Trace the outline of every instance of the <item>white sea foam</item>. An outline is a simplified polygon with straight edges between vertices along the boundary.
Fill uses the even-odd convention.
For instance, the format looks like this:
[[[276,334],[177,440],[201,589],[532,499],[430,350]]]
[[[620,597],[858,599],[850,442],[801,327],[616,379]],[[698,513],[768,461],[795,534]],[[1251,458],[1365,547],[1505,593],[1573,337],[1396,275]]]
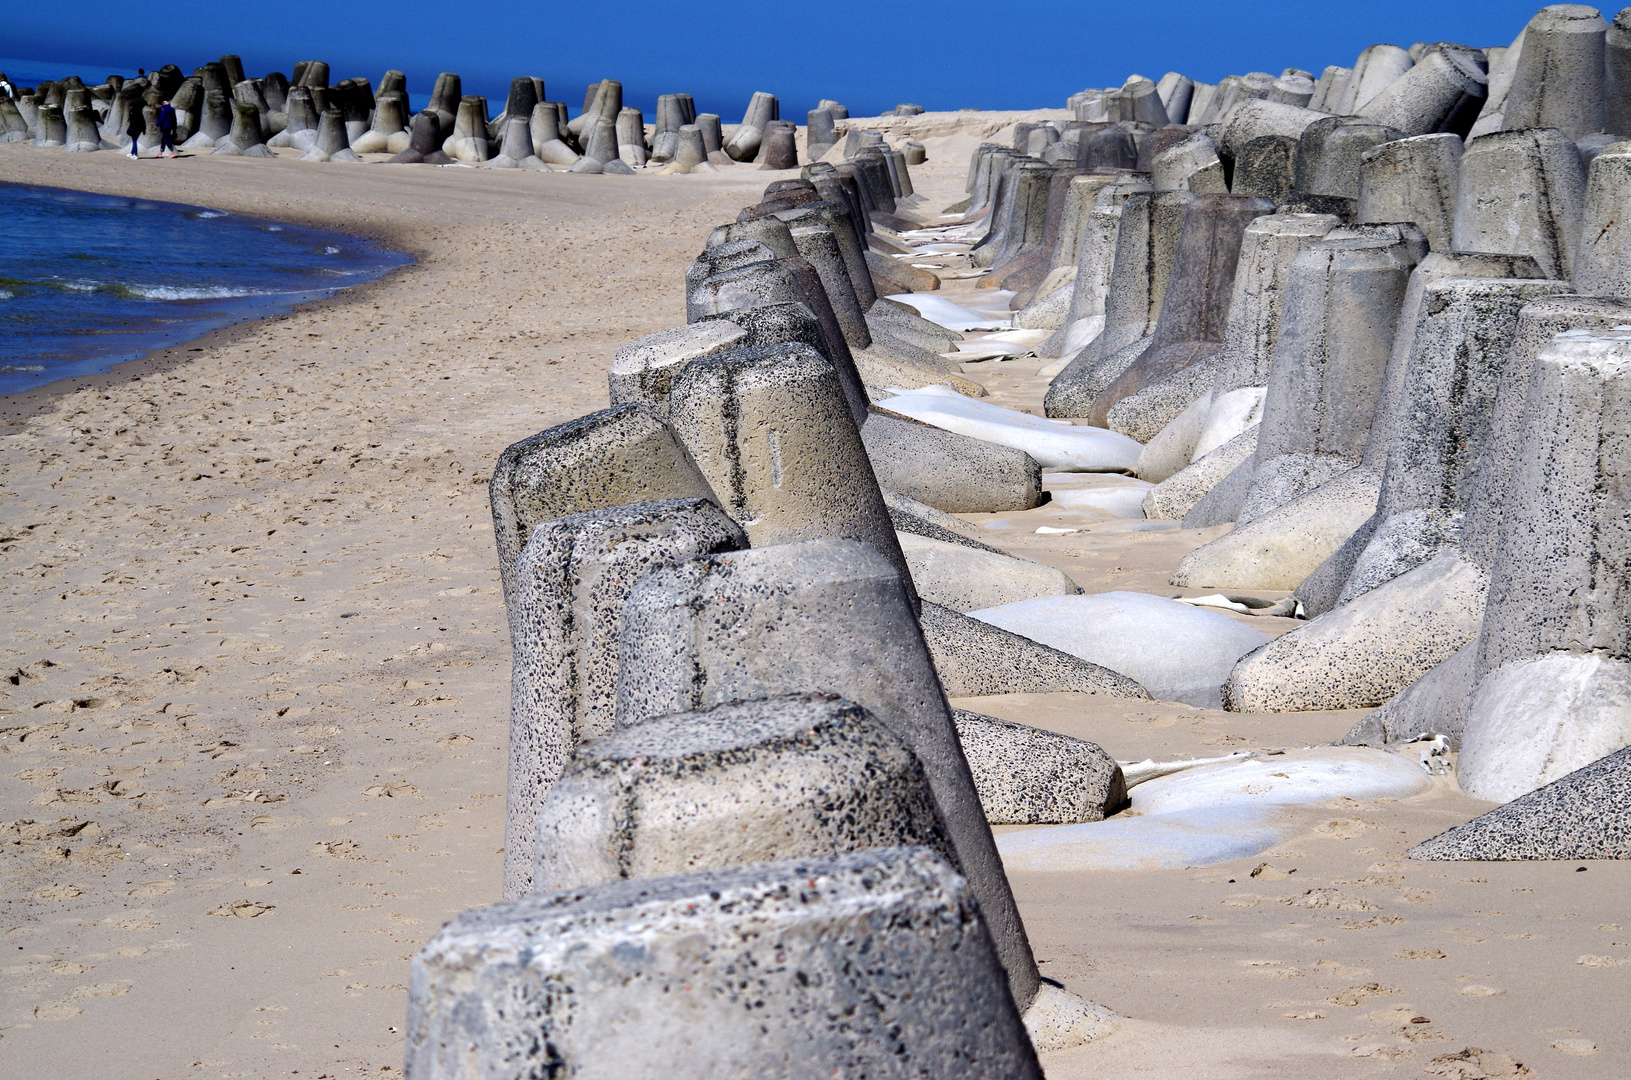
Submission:
[[[229,216],[228,212],[210,209],[202,211],[198,213],[197,217],[201,219],[208,219],[219,218]]]
[[[44,365],[0,365],[0,372],[36,373],[45,371]]]
[[[130,285],[123,288],[131,295],[150,299],[171,300],[223,299],[250,296],[275,295],[264,291],[244,288],[223,287],[156,286]]]
[[[0,289],[0,300],[9,299],[14,298],[15,295],[12,291],[4,289]]]

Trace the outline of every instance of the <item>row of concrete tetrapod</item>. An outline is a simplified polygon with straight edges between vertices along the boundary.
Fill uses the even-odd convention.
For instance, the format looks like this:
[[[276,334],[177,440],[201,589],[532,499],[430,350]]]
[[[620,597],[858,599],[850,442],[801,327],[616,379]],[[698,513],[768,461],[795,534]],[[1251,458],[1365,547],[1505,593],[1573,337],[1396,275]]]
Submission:
[[[292,80],[279,72],[247,79],[237,56],[226,56],[185,76],[172,64],[135,80],[111,75],[106,83],[89,88],[76,76],[42,84],[13,99],[0,96],[0,141],[22,141],[79,152],[129,147],[127,132],[133,111],[146,123],[138,145],[148,151],[162,145],[158,122],[161,104],[169,100],[177,117],[173,143],[185,149],[235,156],[272,157],[271,148],[292,147],[302,151],[301,161],[360,162],[362,154],[390,153],[392,163],[466,164],[497,168],[627,174],[637,168],[659,166],[666,174],[707,170],[733,162],[757,162],[765,169],[791,169],[799,164],[795,123],[781,120],[775,96],[755,92],[740,124],[727,133],[718,114],[698,114],[690,94],[661,95],[650,135],[641,110],[623,105],[622,83],[610,79],[589,85],[580,114],[570,119],[566,103],[546,101],[542,78],[513,78],[503,111],[492,119],[486,97],[463,94],[458,74],[439,74],[425,110],[410,111],[405,74],[389,70],[376,87],[357,77],[329,85],[329,65],[314,60],[297,63]],[[845,106],[826,99],[808,115],[808,161],[826,155],[836,141],[836,125],[849,117]]]
[[[406,1066],[410,1078],[681,1075],[1040,1076],[1035,1051],[1081,1042],[1111,1030],[1113,1015],[1040,980],[988,822],[1095,821],[1126,803],[1119,765],[1092,744],[949,708],[946,694],[1063,688],[1135,698],[1145,693],[1129,679],[926,601],[901,542],[940,532],[947,512],[1025,509],[1041,501],[1039,465],[1025,454],[914,422],[871,405],[871,390],[912,371],[939,378],[952,334],[883,298],[895,266],[867,247],[873,220],[911,207],[882,151],[770,185],[762,201],[713,231],[684,279],[688,323],[629,343],[608,373],[611,406],[508,447],[492,475],[492,504],[514,654],[503,903],[456,918],[415,959]]]
[[[1631,195],[1631,144],[1607,132],[1631,133],[1631,8],[1608,26],[1593,8],[1545,8],[1510,50],[1374,47],[1348,73],[1332,68],[1305,100],[1286,93],[1298,74],[1237,80],[1221,100],[1175,77],[1077,100],[1078,122],[1020,127],[1012,145],[984,144],[971,160],[963,222],[987,227],[975,260],[1015,295],[1016,325],[1053,329],[1049,415],[1085,417],[1146,443],[1138,474],[1153,483],[1145,514],[1199,528],[1233,522],[1234,530],[1186,557],[1171,581],[1192,588],[1293,591],[1314,620],[1241,659],[1224,690],[1226,706],[1251,712],[1384,706],[1349,737],[1382,745],[1436,732],[1461,749],[1461,786],[1475,796],[1505,802],[1546,787],[1555,814],[1558,784],[1631,744],[1630,623],[1618,602],[1630,553],[1617,477],[1627,429],[1618,390],[1631,315],[1631,236],[1622,211]],[[1631,849],[1583,828],[1551,858]],[[1467,826],[1459,850],[1490,852]],[[1157,108],[1188,93],[1187,112]]]

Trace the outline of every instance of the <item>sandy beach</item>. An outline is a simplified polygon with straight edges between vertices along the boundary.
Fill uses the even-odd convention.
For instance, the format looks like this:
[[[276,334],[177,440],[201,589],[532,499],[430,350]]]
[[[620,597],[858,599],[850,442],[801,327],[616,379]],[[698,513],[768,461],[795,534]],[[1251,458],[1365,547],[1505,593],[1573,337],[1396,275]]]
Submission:
[[[505,445],[607,404],[606,369],[621,344],[685,319],[682,274],[714,224],[730,220],[780,174],[740,165],[714,175],[609,177],[408,166],[335,166],[212,157],[133,162],[113,153],[71,155],[0,145],[0,179],[191,203],[373,237],[417,260],[381,280],[276,318],[241,325],[102,374],[0,402],[0,1073],[29,1078],[397,1077],[410,957],[444,920],[499,897],[510,659],[485,484]],[[1011,875],[1043,975],[1127,1018],[1108,1039],[1042,1057],[1054,1080],[1124,1077],[1624,1077],[1631,1062],[1624,1008],[1631,974],[1631,865],[1410,863],[1404,850],[1489,808],[1438,778],[1414,799],[1317,804],[1298,810],[1298,834],[1259,857],[1197,869]],[[1044,693],[953,701],[957,705],[1094,740],[1122,761],[1304,747],[1338,740],[1363,713],[1237,714],[1178,705]],[[981,533],[987,542],[1062,568],[1087,590],[1181,594],[1165,580],[1181,557],[1228,528],[1138,532],[1045,505]],[[932,135],[913,179],[931,211],[961,198],[972,135]],[[1039,360],[968,366],[1000,404],[1040,410]],[[1272,635],[1297,624],[1261,617],[1245,621]],[[1070,535],[1036,535],[1047,524],[1085,528]]]

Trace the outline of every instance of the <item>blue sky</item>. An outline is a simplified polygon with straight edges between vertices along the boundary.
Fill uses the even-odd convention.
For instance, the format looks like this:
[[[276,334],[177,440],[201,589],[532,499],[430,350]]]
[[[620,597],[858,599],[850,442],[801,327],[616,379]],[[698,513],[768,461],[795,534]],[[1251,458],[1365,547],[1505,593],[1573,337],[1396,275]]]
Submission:
[[[932,109],[1060,107],[1068,94],[1087,86],[1118,85],[1132,71],[1155,78],[1172,69],[1209,82],[1230,73],[1347,64],[1369,43],[1449,40],[1479,47],[1509,43],[1541,4],[1508,0],[1326,2],[1322,0],[1165,0],[1159,3],[1039,0],[1018,4],[961,0],[911,5],[837,0],[767,4],[741,0],[552,4],[351,0],[280,0],[248,9],[238,4],[149,5],[78,0],[71,20],[50,4],[9,4],[0,55],[70,63],[86,75],[173,62],[187,71],[225,52],[238,52],[251,76],[290,68],[298,59],[325,59],[337,78],[363,74],[375,81],[387,67],[406,71],[417,108],[438,71],[460,72],[467,93],[487,93],[497,113],[511,75],[544,77],[549,97],[579,108],[586,83],[606,76],[623,80],[627,100],[651,113],[657,93],[690,92],[700,108],[736,123],[754,89],[778,94],[784,117],[799,119],[823,97],[837,98],[858,115],[871,115],[908,100]]]

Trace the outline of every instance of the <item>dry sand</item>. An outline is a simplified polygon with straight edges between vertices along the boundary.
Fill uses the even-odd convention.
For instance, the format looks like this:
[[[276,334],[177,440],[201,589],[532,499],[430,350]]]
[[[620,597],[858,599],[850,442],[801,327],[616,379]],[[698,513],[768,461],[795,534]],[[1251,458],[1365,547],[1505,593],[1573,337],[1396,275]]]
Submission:
[[[29,1078],[338,1077],[398,1075],[409,957],[442,921],[499,892],[509,656],[484,487],[491,463],[507,443],[604,405],[607,363],[629,338],[683,321],[682,273],[712,224],[732,218],[774,174],[741,167],[712,176],[612,178],[200,158],[143,162],[0,145],[0,179],[191,202],[373,235],[420,260],[385,279],[283,317],[239,327],[61,390],[0,403],[0,905],[0,1075]],[[1631,1072],[1631,868],[1617,864],[1409,864],[1402,851],[1483,808],[1444,782],[1414,800],[1321,805],[1301,813],[1307,832],[1259,858],[1194,870],[1014,876],[1043,973],[1129,1017],[1108,1040],[1045,1057],[1049,1077],[1508,1077],[1617,1077]],[[1304,745],[1337,739],[1361,713],[1250,715],[1059,694],[970,699],[957,704],[1094,739],[1122,760]],[[1218,530],[1139,532],[1044,506],[982,536],[1065,569],[1090,591],[1124,588],[1174,595],[1166,571]],[[913,172],[932,209],[958,198],[972,137],[926,137],[932,163]],[[1037,362],[971,367],[1001,403],[1038,407]],[[1078,535],[1036,536],[1037,524],[1087,525]],[[1469,1046],[1491,1050],[1480,1059],[1437,1060]]]

